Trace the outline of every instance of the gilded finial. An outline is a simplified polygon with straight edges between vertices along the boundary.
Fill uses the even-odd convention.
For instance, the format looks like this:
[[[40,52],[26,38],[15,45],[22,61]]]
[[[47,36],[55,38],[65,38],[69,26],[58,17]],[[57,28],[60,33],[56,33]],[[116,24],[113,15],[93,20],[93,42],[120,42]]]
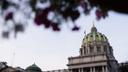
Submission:
[[[93,22],[93,27],[95,27],[94,20]]]

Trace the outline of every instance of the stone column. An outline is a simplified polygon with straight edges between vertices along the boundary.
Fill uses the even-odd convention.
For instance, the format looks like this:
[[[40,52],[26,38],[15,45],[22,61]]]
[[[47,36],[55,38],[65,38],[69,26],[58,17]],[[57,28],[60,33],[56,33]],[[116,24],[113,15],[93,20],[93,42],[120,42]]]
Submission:
[[[108,69],[106,65],[105,67],[105,71],[108,72]]]
[[[83,55],[87,54],[86,53],[86,48],[84,46],[83,51]]]
[[[83,68],[81,68],[81,72],[83,72]]]
[[[84,54],[84,48],[82,48],[81,53],[83,57]]]
[[[90,54],[90,48],[88,46],[87,50],[87,53]]]
[[[93,72],[95,72],[95,67],[93,67]]]
[[[81,72],[81,70],[82,69],[78,68],[78,72]]]
[[[101,52],[105,53],[103,52],[105,51],[103,46],[101,46]]]
[[[102,72],[105,72],[104,67],[103,65],[102,68]]]
[[[98,47],[94,46],[94,53],[97,53],[97,48]]]
[[[90,72],[93,72],[93,69],[94,68],[90,67]]]
[[[88,54],[88,47],[86,47],[85,50],[86,54]]]

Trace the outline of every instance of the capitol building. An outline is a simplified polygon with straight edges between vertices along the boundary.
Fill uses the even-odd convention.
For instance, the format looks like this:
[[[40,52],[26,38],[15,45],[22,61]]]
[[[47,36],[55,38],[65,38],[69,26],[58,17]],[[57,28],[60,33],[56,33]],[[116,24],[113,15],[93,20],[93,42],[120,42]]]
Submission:
[[[117,60],[115,58],[113,54],[113,49],[109,42],[107,38],[104,34],[97,30],[97,28],[93,25],[90,31],[90,33],[86,34],[85,35],[82,42],[81,46],[79,50],[79,55],[77,56],[70,57],[69,56],[68,61],[67,65],[68,69],[53,70],[45,71],[41,70],[36,64],[33,64],[25,69],[19,68],[21,67],[15,68],[13,68],[9,66],[6,66],[6,63],[2,62],[0,64],[0,72],[125,72],[120,70],[120,66],[122,66],[125,64],[119,64]],[[70,56],[72,55],[68,55]],[[128,67],[128,64],[127,65]]]

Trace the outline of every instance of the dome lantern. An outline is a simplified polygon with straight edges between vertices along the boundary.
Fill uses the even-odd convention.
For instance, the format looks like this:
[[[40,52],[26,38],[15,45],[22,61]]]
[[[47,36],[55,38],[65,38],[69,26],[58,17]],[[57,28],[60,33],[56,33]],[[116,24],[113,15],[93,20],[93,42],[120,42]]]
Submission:
[[[97,32],[97,29],[93,23],[93,27],[91,28],[91,32]]]

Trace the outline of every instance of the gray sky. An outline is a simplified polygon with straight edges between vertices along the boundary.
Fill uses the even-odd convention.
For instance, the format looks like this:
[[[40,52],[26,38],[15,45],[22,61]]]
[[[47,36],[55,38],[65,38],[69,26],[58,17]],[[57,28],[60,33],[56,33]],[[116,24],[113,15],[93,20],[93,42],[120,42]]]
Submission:
[[[25,68],[35,62],[42,70],[50,70],[67,68],[66,63],[67,65],[68,61],[67,58],[71,56],[75,56],[79,55],[79,49],[81,45],[83,37],[84,37],[84,32],[86,29],[86,33],[89,33],[91,28],[93,24],[92,23],[94,20],[95,24],[96,28],[97,26],[98,31],[106,35],[109,40],[110,43],[114,50],[114,54],[116,58],[119,62],[123,62],[128,60],[128,38],[128,15],[124,15],[112,12],[109,13],[109,18],[108,16],[105,20],[103,19],[99,20],[101,21],[97,21],[96,22],[94,13],[92,11],[91,15],[84,17],[86,16],[81,15],[81,16],[76,22],[80,27],[81,25],[81,30],[77,32],[73,32],[69,29],[67,25],[65,23],[62,27],[62,31],[60,32],[54,32],[50,29],[48,30],[46,29],[42,26],[38,27],[33,25],[31,21],[28,23],[30,23],[26,30],[24,34],[18,34],[18,35],[17,39],[13,38],[13,37],[8,40],[0,39],[0,61],[4,61],[8,62],[9,65],[18,66],[22,66],[20,67]],[[13,56],[15,52],[15,56],[13,58]]]

